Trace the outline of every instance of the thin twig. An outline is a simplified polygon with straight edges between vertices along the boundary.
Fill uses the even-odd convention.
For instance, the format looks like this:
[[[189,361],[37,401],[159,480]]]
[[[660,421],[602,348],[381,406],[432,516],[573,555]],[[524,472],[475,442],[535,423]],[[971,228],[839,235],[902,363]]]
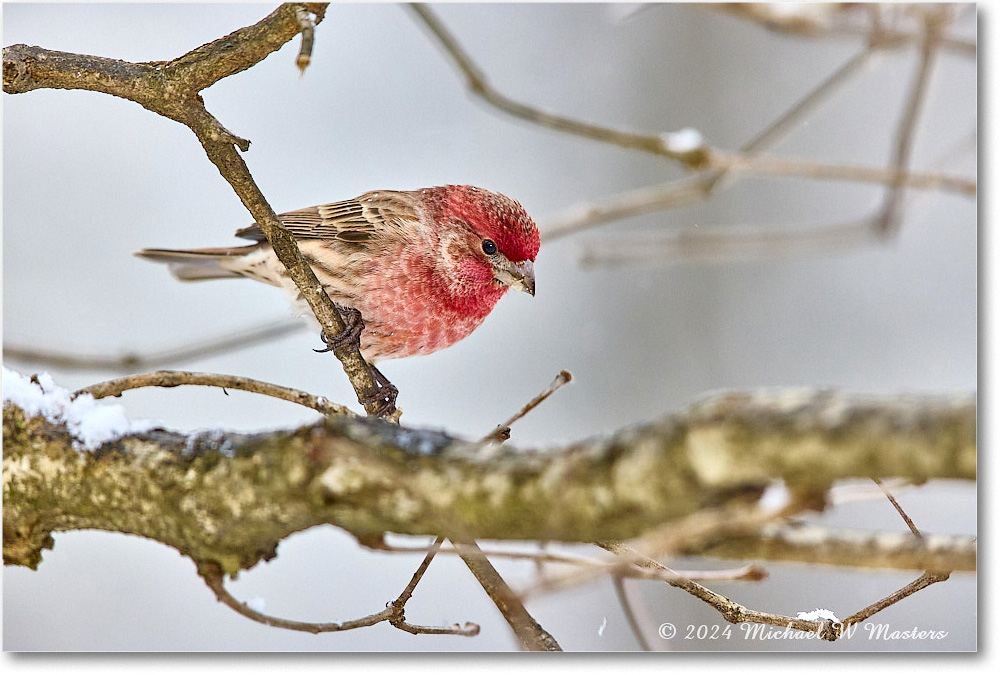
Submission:
[[[871,479],[875,482],[903,520],[907,525],[911,532],[918,538],[924,540],[923,536],[914,523],[895,498],[879,478]]]
[[[265,614],[251,608],[231,595],[225,587],[223,570],[215,563],[198,564],[198,572],[219,601],[246,618],[269,626],[315,634],[331,632],[338,632],[373,626],[382,622],[388,622],[396,628],[412,634],[427,634],[454,635],[470,637],[477,635],[480,630],[479,626],[468,622],[463,626],[419,626],[407,623],[404,617],[404,607],[434,556],[430,551],[401,594],[395,601],[388,603],[386,609],[361,618],[344,622],[306,622],[284,619]]]
[[[778,626],[788,626],[794,629],[810,632],[816,632],[822,628],[822,622],[804,620],[782,615],[756,611],[734,602],[710,589],[690,580],[678,576],[671,579],[664,579],[667,583],[688,593],[704,601],[715,609],[728,621],[732,623],[752,622]],[[668,568],[655,560],[636,551],[621,542],[603,542],[598,545],[642,567],[669,572]]]
[[[690,228],[652,236],[617,237],[611,247],[606,237],[591,239],[581,244],[580,265],[609,267],[648,264],[663,265],[681,262],[700,261],[720,262],[724,261],[814,255],[830,255],[877,243],[879,239],[874,229],[875,219],[870,217],[858,220],[815,226],[800,226],[739,225]]]
[[[54,351],[48,351],[20,345],[3,345],[4,358],[46,365],[52,367],[77,370],[104,370],[129,372],[144,369],[158,368],[246,348],[261,343],[274,340],[302,329],[304,325],[302,321],[296,319],[275,321],[246,329],[237,329],[219,337],[196,342],[185,346],[145,354],[127,353],[121,356],[80,355]]]
[[[657,563],[655,567],[642,563],[648,558],[674,555],[688,547],[707,546],[710,542],[735,536],[749,536],[758,531],[766,524],[780,517],[782,512],[767,512],[761,509],[744,506],[737,508],[709,508],[692,514],[642,539],[643,550],[634,552],[620,541],[594,542],[616,555],[616,560],[602,567],[583,567],[562,575],[551,575],[522,591],[520,597],[532,597],[539,594],[563,590],[591,582],[606,573],[641,576],[653,569],[656,577],[675,586],[675,582],[688,583],[677,572]],[[759,568],[749,568],[748,578],[762,579],[767,575]],[[634,564],[648,571],[637,574],[631,569]]]
[[[444,25],[428,7],[414,3],[411,8],[431,31],[451,57],[466,79],[471,91],[499,109],[537,124],[603,142],[662,155],[680,161],[689,167],[724,173],[732,170],[788,176],[884,183],[930,189],[954,190],[973,195],[976,189],[976,181],[958,177],[941,175],[907,174],[904,164],[896,165],[895,171],[876,168],[829,165],[785,159],[760,159],[723,152],[700,144],[695,150],[678,153],[664,136],[632,134],[555,115],[511,99],[494,90],[483,73]],[[703,199],[721,176],[718,172],[698,177],[693,183],[682,183],[669,187],[661,199],[672,206],[694,199]],[[545,239],[549,240],[580,229],[580,223],[567,224],[557,221],[557,225],[545,228]],[[844,75],[853,71],[855,66],[869,57],[871,47],[862,52],[862,57],[849,63],[828,80],[830,87],[836,86]],[[772,126],[748,145],[754,151],[762,148],[781,127]],[[795,117],[809,107],[809,102],[789,109],[790,117]],[[587,209],[588,220],[594,217],[594,209]],[[818,92],[829,91],[824,85]]]
[[[656,579],[663,577],[659,572],[648,570],[622,569],[619,562],[563,555],[545,552],[525,552],[494,550],[486,550],[481,552],[487,557],[514,560],[529,560],[538,563],[550,563],[591,567],[613,572],[627,578]],[[746,565],[738,568],[723,570],[671,570],[667,575],[672,576],[678,575],[691,579],[703,581],[759,581],[766,577],[766,573],[757,565]],[[430,551],[430,547],[406,547],[382,543],[375,549],[381,552],[405,554],[426,553]],[[436,552],[447,555],[459,555],[463,552],[458,548],[442,547]]]
[[[948,579],[948,573],[936,573],[926,572],[921,577],[895,592],[845,619],[838,621],[814,621],[750,609],[692,581],[680,578],[666,579],[667,583],[701,599],[718,611],[730,623],[757,623],[790,628],[796,630],[814,633],[825,640],[834,641],[843,635],[844,629],[851,625],[865,620],[880,611],[930,585]],[[606,542],[599,545],[616,554],[633,558],[639,554],[620,542]],[[669,569],[652,559],[643,557],[635,563],[656,569]]]
[[[422,578],[431,561],[432,561],[443,544],[444,538],[439,536],[435,540],[428,548],[424,559],[419,567],[414,573],[410,581],[393,604],[404,605],[409,600],[416,586]]]
[[[418,626],[406,622],[404,611],[405,605],[412,596],[413,592],[443,543],[444,538],[439,536],[435,540],[426,553],[425,557],[412,576],[410,581],[396,600],[390,603],[390,607],[396,610],[396,615],[389,620],[393,626],[412,634],[453,634],[471,637],[479,634],[481,628],[476,624],[467,621],[461,628],[457,625],[449,627]]]
[[[815,179],[876,183],[912,189],[950,191],[972,196],[977,193],[977,180],[945,174],[908,172],[902,169],[829,164],[784,158],[750,157],[738,154],[727,154],[713,150],[709,163],[710,167],[729,172],[734,172]]]
[[[304,622],[279,618],[256,611],[233,597],[224,586],[224,575],[217,565],[201,564],[199,568],[199,573],[218,600],[242,616],[265,625],[286,629],[316,634],[330,632],[337,632],[372,626],[392,618],[396,610],[390,607],[376,613],[357,619],[340,623],[334,622]]]
[[[298,8],[296,14],[301,30],[301,39],[300,50],[296,59],[296,64],[300,71],[300,76],[304,76],[306,70],[311,61],[314,39],[314,30],[315,26],[309,13],[304,8]]]
[[[947,580],[950,576],[950,572],[932,572],[928,571],[909,584],[850,616],[842,620],[841,629],[856,623],[860,623],[886,608],[933,584]]]
[[[859,623],[890,606],[928,586],[948,579],[951,572],[933,572],[927,571],[916,580],[843,620],[833,621],[811,621],[749,609],[691,580],[677,575],[664,577],[664,581],[701,599],[714,608],[728,621],[735,623],[749,622],[783,626],[802,631],[813,632],[824,639],[834,641],[843,635],[846,628],[853,624]],[[622,542],[612,541],[597,544],[623,559],[643,567],[665,572],[673,571],[656,561],[630,548]],[[911,527],[912,531],[923,541],[922,535],[886,490],[886,495]],[[641,640],[641,631],[631,614],[627,604],[623,600],[623,606],[637,636]],[[624,591],[619,577],[614,578],[620,599],[624,599]]]
[[[529,651],[562,651],[556,640],[535,621],[527,611],[522,602],[506,583],[473,540],[469,539],[456,541],[452,539],[463,560],[512,628],[522,647]]]
[[[631,630],[642,650],[648,652],[653,651],[642,630],[642,625],[636,616],[633,606],[627,595],[622,576],[618,574],[612,575],[612,581],[619,603],[628,622]]]
[[[770,31],[810,38],[829,38],[858,37],[876,41],[882,48],[901,48],[922,40],[923,33],[880,25],[874,28],[837,22],[822,22],[817,18],[793,14],[785,7],[781,13],[770,12],[767,3],[745,3],[727,2],[723,3],[707,3],[696,5],[700,9],[724,12],[753,22]],[[946,35],[941,41],[941,47],[962,56],[974,58],[977,53],[977,44],[975,40]],[[874,3],[862,5],[874,14],[878,11]],[[824,7],[819,3],[814,3],[814,7]]]
[[[709,171],[696,176],[688,177],[660,186],[648,187],[622,193],[592,204],[573,207],[549,223],[542,232],[543,240],[547,242],[602,224],[628,217],[675,207],[707,198],[725,173],[717,171]],[[874,48],[866,47],[843,64],[822,82],[806,94],[763,130],[739,149],[743,155],[754,156],[765,150],[790,131],[806,116],[815,110],[833,92],[863,70],[872,58]]]
[[[928,14],[925,20],[924,32],[917,69],[902,109],[902,115],[896,135],[891,165],[897,176],[891,183],[876,224],[879,234],[884,237],[895,233],[900,228],[902,205],[906,183],[904,177],[909,167],[916,128],[924,104],[933,67],[934,58],[937,54],[941,28],[940,19],[936,14]]]
[[[732,537],[701,546],[683,547],[679,554],[739,560],[752,559],[820,565],[832,565],[901,570],[928,569],[950,569],[956,571],[975,572],[977,568],[977,542],[975,537],[966,535],[928,534],[922,541],[910,533],[831,529],[797,523],[767,526],[754,536],[744,537]]]
[[[691,247],[704,249],[708,258],[745,258],[753,256],[848,249],[875,240],[896,222],[902,187],[951,190],[974,195],[978,187],[975,180],[940,174],[911,174],[906,171],[917,111],[925,86],[916,87],[908,102],[912,113],[903,119],[893,169],[834,165],[777,158],[761,159],[753,156],[787,129],[787,122],[814,108],[820,98],[860,69],[875,49],[891,45],[880,41],[870,44],[746,146],[742,154],[730,154],[699,145],[697,158],[672,156],[692,166],[710,171],[660,188],[638,190],[618,196],[602,204],[578,207],[543,230],[543,238],[547,241],[608,221],[705,199],[721,178],[731,171],[881,183],[890,185],[885,207],[878,217],[814,228],[803,234],[775,228],[753,228],[754,238],[728,228],[703,235],[682,233],[686,246],[678,247],[675,236],[652,247],[637,243],[638,252],[622,252],[620,246],[609,247],[603,242],[596,243],[584,257],[584,264],[632,263],[643,260],[660,263],[675,258],[686,258]],[[497,108],[543,126],[613,144],[660,154],[669,144],[660,137],[630,134],[550,114],[513,100],[492,89],[485,76],[431,10],[420,4],[411,6],[460,68],[473,92]],[[926,79],[927,49],[918,81]],[[503,429],[494,432],[494,438],[502,438]]]
[[[356,416],[349,408],[330,402],[324,397],[319,397],[303,391],[243,377],[220,374],[162,370],[154,372],[131,375],[88,386],[77,391],[72,395],[90,394],[96,399],[112,396],[120,396],[124,391],[146,387],[174,387],[184,385],[211,386],[226,389],[237,389],[269,396],[311,408],[324,415]]]
[[[501,443],[509,439],[512,424],[522,418],[563,386],[571,381],[573,376],[568,370],[562,370],[550,384],[539,394],[523,406],[520,410],[481,439],[480,443],[494,442]]]
[[[767,149],[794,129],[802,120],[815,111],[835,92],[868,67],[876,51],[874,47],[868,45],[842,64],[822,81],[787,109],[778,117],[746,143],[739,148],[743,155],[754,156]]]
[[[429,7],[418,2],[406,6],[414,12],[447,52],[466,80],[471,92],[493,106],[516,117],[563,132],[631,149],[639,150],[675,160],[690,168],[699,168],[705,160],[704,147],[678,151],[673,148],[668,138],[656,135],[637,134],[609,128],[546,112],[507,97],[492,87],[484,74]]]
[[[863,501],[870,501],[884,498],[885,491],[869,485],[859,484],[841,484],[833,486],[827,495],[827,502],[830,506],[834,506]],[[895,490],[914,486],[908,481],[893,481],[889,480],[885,487]]]

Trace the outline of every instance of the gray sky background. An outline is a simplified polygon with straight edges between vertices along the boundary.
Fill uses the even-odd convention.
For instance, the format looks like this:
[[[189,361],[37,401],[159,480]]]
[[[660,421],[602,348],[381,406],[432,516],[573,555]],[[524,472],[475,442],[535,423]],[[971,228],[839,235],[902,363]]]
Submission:
[[[748,177],[705,203],[641,217],[543,245],[537,264],[537,297],[510,293],[472,337],[437,355],[383,364],[382,370],[399,388],[404,423],[479,437],[520,407],[565,367],[576,380],[515,427],[512,443],[526,447],[561,443],[648,420],[716,389],[769,386],[823,386],[875,393],[972,391],[977,387],[977,212],[975,199],[944,192],[911,193],[900,236],[882,245],[821,256],[598,269],[578,265],[582,242],[679,228],[782,223],[794,228],[857,218],[876,209],[881,192],[875,185]],[[250,218],[188,130],[131,103],[95,93],[44,90],[3,98],[3,343],[96,354],[156,351],[244,329],[291,314],[281,292],[249,281],[179,284],[162,268],[131,256],[142,247],[226,246]],[[463,182],[501,191],[521,201],[541,227],[570,206],[683,176],[669,161],[536,127],[492,110],[470,96],[445,55],[403,7],[380,5],[332,5],[317,32],[313,63],[302,79],[295,68],[296,40],[252,69],[203,92],[209,109],[230,129],[254,143],[244,158],[276,211],[351,197],[370,189],[406,189]],[[683,5],[643,9],[566,5],[439,5],[438,13],[499,90],[517,99],[584,120],[653,133],[694,126],[715,146],[734,150],[860,49],[860,39],[813,40],[776,35],[726,16]],[[5,650],[506,650],[516,647],[507,627],[459,560],[436,559],[406,613],[416,623],[478,622],[484,629],[478,638],[411,636],[385,626],[342,634],[300,635],[255,625],[218,605],[177,551],[133,537],[78,531],[59,535],[38,570],[3,569]],[[269,5],[3,5],[3,41],[139,61],[169,59],[265,16]],[[270,614],[303,620],[344,620],[379,610],[403,588],[420,558],[369,553],[330,526],[294,535],[280,546],[278,559],[243,574],[229,586],[238,598],[264,597]],[[883,55],[770,153],[834,163],[885,166],[916,57],[913,49]],[[753,608],[789,613],[826,607],[845,617],[917,576],[768,565],[772,577],[761,585],[718,584],[716,589]],[[155,418],[176,429],[289,427],[316,419],[308,409],[236,392],[183,388],[130,392],[121,400],[133,418]],[[936,164],[976,128],[977,73],[973,59],[941,53],[912,159],[918,169],[975,176],[974,148]],[[176,366],[248,376],[310,391],[360,408],[334,357],[311,352],[319,337],[306,328],[281,340]],[[976,580],[958,574],[879,616],[894,627],[948,630],[949,637],[937,644],[854,641],[822,646],[825,651],[971,649],[976,645]],[[528,609],[568,650],[627,650],[637,648],[608,581],[531,601]],[[918,525],[930,532],[976,533],[975,487],[933,483],[900,497]],[[726,625],[699,602],[651,582],[628,586],[656,623]],[[904,527],[885,501],[842,506],[813,520],[834,525],[900,530]],[[660,643],[673,650],[811,649],[814,645],[735,640]],[[60,384],[74,389],[116,374],[49,369]],[[532,580],[532,564],[500,562],[497,566],[515,585]],[[5,360],[5,366],[30,374],[44,366]],[[726,566],[695,559],[674,567]],[[976,17],[970,14],[960,28],[972,36]]]

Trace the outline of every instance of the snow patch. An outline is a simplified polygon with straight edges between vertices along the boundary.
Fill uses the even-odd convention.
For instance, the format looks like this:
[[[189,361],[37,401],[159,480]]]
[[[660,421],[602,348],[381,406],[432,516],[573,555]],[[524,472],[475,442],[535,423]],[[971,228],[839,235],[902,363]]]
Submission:
[[[779,512],[791,503],[791,494],[783,480],[779,480],[772,483],[765,489],[758,502],[758,507],[766,513],[771,514]]]
[[[829,610],[816,608],[815,610],[808,612],[799,612],[796,617],[801,620],[814,621],[829,620],[837,623],[839,620],[833,612]]]
[[[663,133],[660,137],[665,149],[669,152],[682,154],[692,152],[705,146],[703,135],[697,129],[691,128],[685,128],[674,132]]]
[[[52,423],[64,423],[75,438],[74,447],[93,450],[105,443],[127,434],[144,432],[156,427],[157,423],[147,420],[129,420],[122,405],[116,404],[99,404],[89,393],[73,398],[70,391],[56,385],[50,374],[44,373],[37,376],[37,383],[17,372],[4,367],[2,371],[2,397],[4,403],[9,402],[21,408],[27,416],[43,416]]]
[[[265,598],[259,596],[255,596],[248,599],[245,603],[247,607],[256,612],[263,614],[266,609],[266,602]]]

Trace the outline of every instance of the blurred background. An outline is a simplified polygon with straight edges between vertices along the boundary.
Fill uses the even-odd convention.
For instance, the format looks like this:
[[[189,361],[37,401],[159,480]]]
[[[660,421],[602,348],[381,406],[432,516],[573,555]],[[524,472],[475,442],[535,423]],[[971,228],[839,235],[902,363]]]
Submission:
[[[473,336],[436,355],[382,364],[382,370],[399,388],[404,423],[477,438],[513,413],[565,367],[576,379],[513,428],[512,444],[527,447],[556,445],[655,418],[714,389],[817,385],[873,393],[974,391],[977,386],[977,206],[975,198],[947,191],[910,191],[898,236],[879,243],[811,255],[581,266],[584,250],[628,246],[632,236],[743,225],[806,227],[857,219],[878,211],[885,186],[747,175],[702,203],[635,217],[549,241],[543,233],[573,207],[685,176],[670,160],[549,130],[502,114],[469,94],[453,63],[412,13],[400,5],[332,5],[317,30],[312,64],[302,78],[294,65],[297,39],[255,67],[203,91],[208,107],[230,131],[253,141],[245,160],[276,212],[347,198],[368,190],[468,182],[518,198],[543,229],[535,297],[509,293]],[[143,247],[227,246],[251,219],[186,128],[125,101],[94,92],[42,90],[3,98],[3,345],[103,356],[155,353],[291,317],[282,292],[247,281],[180,284],[160,267],[130,255]],[[750,21],[693,5],[434,5],[435,11],[499,91],[522,102],[596,124],[653,134],[693,127],[714,147],[735,151],[864,47],[863,36],[810,38],[771,32]],[[419,624],[480,623],[478,638],[411,636],[387,625],[319,637],[255,625],[217,603],[186,558],[158,543],[100,532],[58,533],[38,570],[4,568],[4,647],[11,650],[516,650],[510,629],[460,560],[439,555],[407,607],[407,619]],[[2,41],[138,61],[167,60],[264,17],[268,5],[4,4]],[[422,556],[371,553],[331,526],[290,536],[272,561],[240,575],[228,588],[240,599],[264,599],[268,614],[308,621],[342,621],[378,611],[404,587]],[[726,626],[713,609],[659,582],[627,582],[630,596],[643,604],[655,648],[674,650],[967,650],[976,648],[977,579],[957,574],[876,616],[894,629],[947,630],[939,641],[764,641],[659,639],[657,624]],[[918,55],[913,46],[883,53],[793,129],[769,154],[835,164],[887,167]],[[913,148],[914,169],[976,177],[977,59],[944,49],[937,56]],[[848,616],[919,575],[769,564],[765,583],[716,583],[713,588],[754,609],[793,614],[821,607]],[[121,400],[132,418],[151,418],[172,429],[269,429],[313,422],[317,414],[291,404],[234,391],[191,387],[127,392]],[[361,410],[339,364],[304,327],[276,340],[170,367],[242,375],[305,390]],[[609,580],[528,601],[529,612],[568,650],[638,649]],[[940,482],[902,492],[900,500],[918,526],[929,532],[976,534],[976,486]],[[810,519],[828,525],[902,531],[906,527],[884,499],[846,505]],[[120,372],[61,368],[5,355],[4,365],[24,373],[48,371],[69,390],[114,377]],[[534,564],[499,560],[495,565],[516,589],[534,579]],[[969,6],[948,33],[973,41],[977,15]],[[723,561],[679,560],[673,567],[728,568]]]

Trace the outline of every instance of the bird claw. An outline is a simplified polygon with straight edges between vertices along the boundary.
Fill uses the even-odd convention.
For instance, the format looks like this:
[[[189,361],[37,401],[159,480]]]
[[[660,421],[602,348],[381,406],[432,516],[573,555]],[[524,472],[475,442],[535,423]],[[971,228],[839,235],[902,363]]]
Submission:
[[[348,346],[357,346],[360,350],[360,336],[365,326],[360,310],[354,308],[335,305],[345,324],[345,329],[340,333],[332,338],[328,337],[325,332],[321,330],[321,338],[326,345],[325,349],[313,349],[318,353],[333,351]],[[373,394],[358,399],[361,404],[366,406],[376,404],[374,414],[379,417],[386,417],[394,411],[398,390],[377,368],[366,361],[377,388]]]
[[[345,325],[344,330],[331,338],[326,335],[325,331],[321,330],[321,338],[326,345],[325,349],[314,349],[313,352],[323,353],[349,346],[357,346],[360,350],[360,336],[365,326],[360,310],[354,308],[335,305]]]
[[[385,417],[392,413],[395,409],[395,403],[398,393],[398,389],[373,365],[369,364],[370,370],[377,386],[376,392],[369,396],[363,397],[359,397],[359,401],[362,405],[377,404],[375,411],[375,415],[379,417]]]

